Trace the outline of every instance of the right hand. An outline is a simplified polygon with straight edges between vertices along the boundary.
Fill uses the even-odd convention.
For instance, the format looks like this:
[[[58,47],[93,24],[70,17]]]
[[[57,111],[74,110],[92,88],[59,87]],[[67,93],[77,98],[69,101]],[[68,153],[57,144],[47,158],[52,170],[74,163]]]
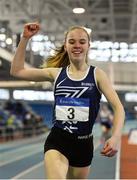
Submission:
[[[31,38],[31,37],[37,33],[39,31],[40,27],[39,23],[35,22],[33,23],[28,23],[24,25],[23,37],[27,39]]]

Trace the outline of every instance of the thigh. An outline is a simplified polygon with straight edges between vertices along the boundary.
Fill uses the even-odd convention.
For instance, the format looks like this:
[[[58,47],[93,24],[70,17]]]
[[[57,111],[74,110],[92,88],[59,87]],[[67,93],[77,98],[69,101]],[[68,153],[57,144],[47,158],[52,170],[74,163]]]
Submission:
[[[89,173],[90,169],[90,166],[82,167],[74,167],[70,166],[68,171],[67,178],[70,179],[84,179],[88,178]]]
[[[52,150],[48,150],[45,154],[44,160],[45,166],[46,176],[47,180],[48,178],[51,179],[65,179],[67,174],[68,168],[68,161],[66,157],[58,151],[56,150],[50,149]]]

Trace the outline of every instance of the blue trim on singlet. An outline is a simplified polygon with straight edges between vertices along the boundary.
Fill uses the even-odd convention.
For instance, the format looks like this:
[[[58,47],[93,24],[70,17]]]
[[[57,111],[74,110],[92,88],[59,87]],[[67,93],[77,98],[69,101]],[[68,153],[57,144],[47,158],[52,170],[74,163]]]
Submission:
[[[81,98],[73,98],[69,97],[71,98],[67,97],[63,98],[65,97],[57,97],[56,100],[56,105],[63,106],[70,106],[85,107],[89,107],[89,99]]]

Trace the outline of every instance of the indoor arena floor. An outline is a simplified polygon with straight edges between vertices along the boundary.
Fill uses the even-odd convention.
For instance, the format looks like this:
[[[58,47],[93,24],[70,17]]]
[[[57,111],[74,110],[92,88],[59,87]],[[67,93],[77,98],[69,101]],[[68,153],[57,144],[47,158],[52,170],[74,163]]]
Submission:
[[[45,179],[44,168],[43,157],[44,159],[43,149],[43,145],[48,133],[44,134],[44,135],[27,139],[19,140],[11,142],[3,143],[0,144],[0,179]],[[102,147],[100,143],[100,138],[99,140],[101,130],[99,125],[94,126],[94,144],[95,148],[94,157],[91,168],[91,172],[89,176],[89,179],[119,179],[119,152],[118,155],[112,158],[107,158],[100,155],[100,151]],[[123,133],[128,133],[131,128],[137,127],[137,122],[132,123],[128,122],[127,124],[126,122],[125,128]]]

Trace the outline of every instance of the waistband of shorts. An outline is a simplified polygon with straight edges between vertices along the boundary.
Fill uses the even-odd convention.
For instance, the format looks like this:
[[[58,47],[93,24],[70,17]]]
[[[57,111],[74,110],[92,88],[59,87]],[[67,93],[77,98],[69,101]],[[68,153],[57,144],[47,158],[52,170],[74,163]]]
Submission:
[[[53,131],[57,133],[62,133],[63,135],[64,136],[65,136],[72,139],[76,139],[83,140],[81,139],[85,140],[83,139],[88,139],[93,137],[93,134],[92,133],[88,134],[81,135],[75,134],[73,132],[73,134],[66,131],[60,128],[54,127],[53,126],[52,131]]]

